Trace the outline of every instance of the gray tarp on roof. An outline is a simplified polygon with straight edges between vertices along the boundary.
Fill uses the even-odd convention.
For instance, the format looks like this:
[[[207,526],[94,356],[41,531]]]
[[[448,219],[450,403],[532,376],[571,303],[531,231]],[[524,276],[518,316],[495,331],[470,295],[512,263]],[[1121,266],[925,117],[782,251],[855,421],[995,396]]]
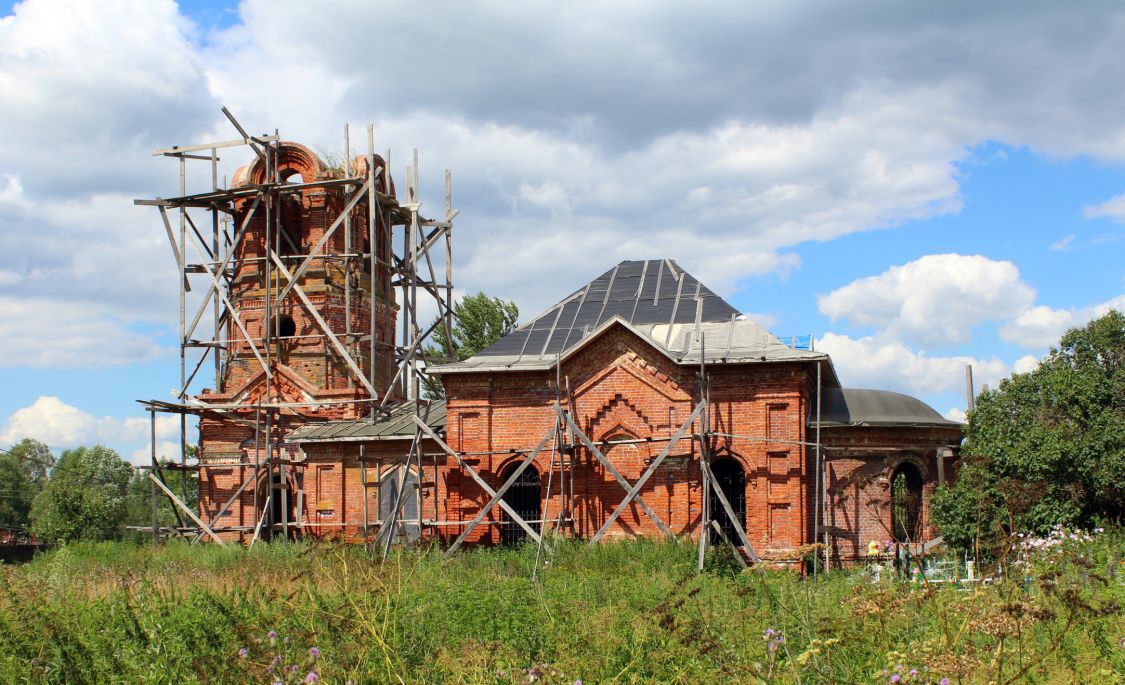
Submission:
[[[373,423],[367,420],[345,421],[305,424],[285,437],[287,442],[294,443],[333,441],[399,440],[412,438],[415,433],[415,425],[412,418],[415,413],[415,402],[402,402],[391,408],[389,417],[382,418]],[[431,402],[426,424],[436,431],[444,431],[446,423],[446,404],[444,400]],[[424,406],[418,409],[421,415],[426,416],[426,410]]]
[[[946,419],[930,406],[915,398],[904,394],[882,390],[825,388],[821,411],[821,425],[876,426],[920,426],[963,427],[960,423]]]
[[[480,352],[479,356],[555,356],[578,344],[584,336],[615,316],[635,325],[650,324],[695,323],[698,299],[702,301],[701,321],[727,321],[739,312],[671,260],[643,260],[638,261],[624,261],[595,279],[537,317],[525,323],[501,340]]]
[[[624,261],[550,309],[468,360],[430,368],[431,372],[438,374],[473,372],[536,370],[551,368],[558,357],[565,357],[611,325],[620,323],[678,363],[698,363],[703,346],[707,362],[736,363],[828,360],[826,355],[788,347],[778,338],[737,312],[734,308],[671,260]],[[829,363],[829,375],[834,383],[834,374]]]

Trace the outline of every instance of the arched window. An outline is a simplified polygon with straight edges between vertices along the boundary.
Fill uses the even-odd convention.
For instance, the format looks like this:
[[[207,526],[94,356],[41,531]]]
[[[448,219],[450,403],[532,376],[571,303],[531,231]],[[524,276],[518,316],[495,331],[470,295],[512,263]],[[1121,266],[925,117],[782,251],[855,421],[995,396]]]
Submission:
[[[294,319],[287,315],[283,314],[278,317],[278,324],[277,331],[278,337],[284,338],[296,336],[296,325]]]
[[[281,197],[278,210],[279,214],[278,219],[279,234],[274,242],[281,256],[293,256],[303,254],[304,227],[302,213],[302,203],[298,196],[293,194],[286,194]]]
[[[528,466],[501,498],[536,532],[541,532],[541,500],[540,475],[534,466]],[[501,530],[501,543],[507,545],[517,544],[527,537],[527,531],[512,519],[505,510]],[[501,478],[502,482],[506,482],[521,463],[516,461],[503,470]]]
[[[899,542],[918,542],[921,537],[922,494],[924,479],[918,467],[910,462],[904,462],[895,469],[891,479],[891,496],[892,532],[895,540]]]

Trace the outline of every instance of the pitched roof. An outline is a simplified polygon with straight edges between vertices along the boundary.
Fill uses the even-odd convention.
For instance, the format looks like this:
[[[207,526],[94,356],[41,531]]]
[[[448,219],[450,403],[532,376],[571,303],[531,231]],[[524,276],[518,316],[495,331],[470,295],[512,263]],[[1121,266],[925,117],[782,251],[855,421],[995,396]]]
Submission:
[[[827,359],[827,355],[792,348],[746,317],[670,259],[622,262],[470,359],[451,364],[432,367],[430,371],[437,374],[469,372],[536,370],[550,368],[561,358],[565,358],[611,326],[621,325],[640,336],[677,363],[698,363],[704,353],[707,362],[737,363]]]

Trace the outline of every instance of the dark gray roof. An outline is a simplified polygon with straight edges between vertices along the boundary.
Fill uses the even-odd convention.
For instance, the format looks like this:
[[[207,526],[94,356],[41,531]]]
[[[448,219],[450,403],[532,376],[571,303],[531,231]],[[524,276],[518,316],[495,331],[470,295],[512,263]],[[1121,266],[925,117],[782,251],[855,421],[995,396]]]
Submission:
[[[295,430],[286,437],[286,442],[295,443],[360,441],[411,439],[415,433],[415,425],[412,418],[415,413],[415,402],[402,402],[391,408],[390,415],[373,423],[367,420],[339,421],[306,424]],[[442,400],[431,402],[427,416],[425,406],[420,407],[419,411],[426,420],[428,426],[438,432],[444,431],[446,423],[446,402]]]
[[[564,352],[580,342],[584,336],[615,316],[633,325],[695,323],[697,313],[697,299],[702,301],[701,322],[728,321],[739,312],[671,260],[623,261],[532,320],[523,324],[506,337],[480,352],[478,356],[532,356],[553,357]]]
[[[821,425],[878,426],[923,426],[962,427],[961,423],[946,419],[930,406],[915,398],[901,393],[881,390],[843,388],[825,388],[821,411]]]
[[[762,362],[827,360],[827,356],[791,347],[744,316],[671,259],[622,262],[551,308],[468,360],[430,368],[436,374],[547,369],[611,325],[620,324],[647,341],[678,363],[697,364],[704,352],[708,363],[753,363]]]

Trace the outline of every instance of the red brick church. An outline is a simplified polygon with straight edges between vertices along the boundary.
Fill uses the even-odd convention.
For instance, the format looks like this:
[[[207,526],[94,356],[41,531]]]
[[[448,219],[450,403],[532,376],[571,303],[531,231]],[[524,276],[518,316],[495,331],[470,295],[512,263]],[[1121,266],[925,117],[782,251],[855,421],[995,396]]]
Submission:
[[[739,312],[671,259],[621,262],[469,360],[428,369],[444,385],[445,401],[404,400],[379,345],[353,344],[345,360],[320,337],[301,337],[315,312],[331,325],[346,316],[337,283],[350,276],[325,263],[302,275],[307,302],[294,302],[279,321],[261,321],[262,255],[265,230],[250,220],[232,300],[247,331],[230,326],[230,359],[221,387],[200,397],[208,403],[251,406],[265,383],[265,373],[238,339],[270,324],[278,335],[271,359],[271,386],[295,408],[276,410],[267,429],[282,449],[272,457],[287,465],[272,481],[247,484],[249,456],[264,439],[237,409],[200,420],[200,514],[209,521],[233,498],[222,517],[223,537],[248,543],[261,519],[303,536],[360,540],[419,537],[466,544],[498,544],[536,537],[545,530],[580,539],[617,539],[636,536],[745,541],[761,557],[796,558],[801,547],[827,538],[834,558],[846,562],[865,553],[868,542],[895,539],[923,542],[937,535],[929,524],[929,497],[957,459],[963,428],[916,399],[893,392],[844,388],[827,354],[790,346]],[[324,235],[327,221],[342,210],[344,198],[330,187],[295,194],[282,210],[296,252],[305,252]],[[377,274],[375,287],[351,296],[349,315],[374,331],[378,342],[394,339],[396,308],[388,274]],[[390,394],[389,410],[374,417],[359,414],[369,388],[348,381],[350,363],[372,379],[375,392]],[[314,154],[292,145],[287,167],[307,180],[324,173]],[[359,202],[348,241],[363,252],[368,223]],[[240,177],[249,185],[256,172],[253,164]],[[425,427],[417,428],[418,401]]]

